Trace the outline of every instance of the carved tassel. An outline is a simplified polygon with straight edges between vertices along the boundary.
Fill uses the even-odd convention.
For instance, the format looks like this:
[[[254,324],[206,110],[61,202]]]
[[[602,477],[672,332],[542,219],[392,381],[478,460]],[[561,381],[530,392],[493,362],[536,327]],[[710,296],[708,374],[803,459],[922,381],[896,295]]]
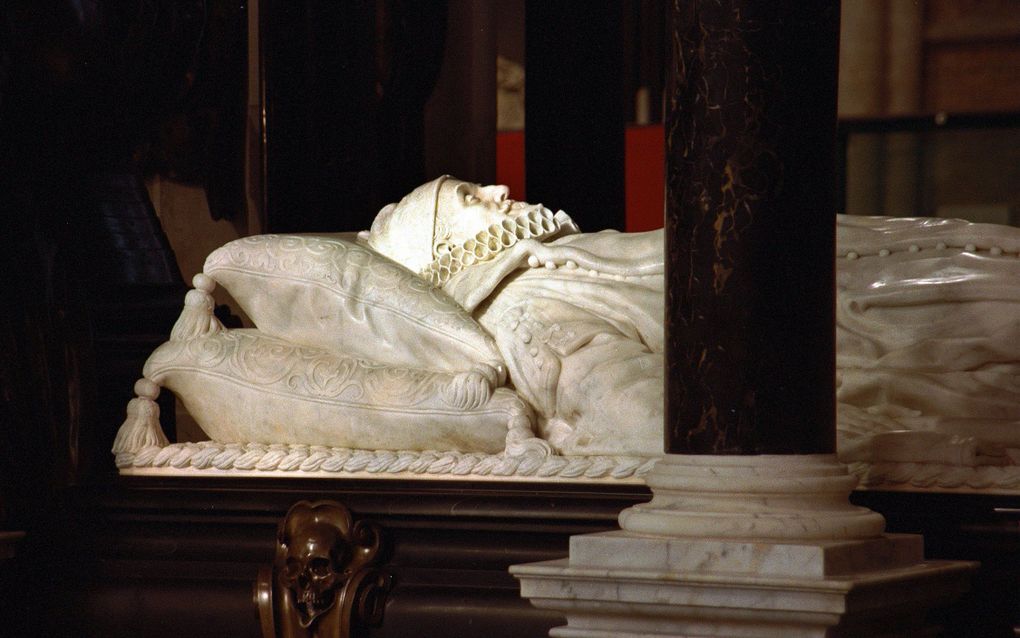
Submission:
[[[521,399],[512,404],[505,449],[503,456],[504,460],[515,457],[527,457],[541,459],[549,458],[553,452],[551,445],[546,441],[535,436],[531,426],[534,420],[531,408]]]
[[[120,428],[115,439],[112,450],[114,454],[136,453],[146,447],[153,446],[164,447],[170,444],[159,424],[159,408],[155,401],[160,391],[159,385],[148,379],[142,378],[137,381],[134,387],[137,397],[129,401],[126,412],[126,419]]]
[[[223,329],[222,325],[214,315],[214,301],[211,294],[215,287],[215,280],[203,273],[199,273],[191,280],[195,288],[187,293],[183,310],[171,332],[170,341],[178,341],[194,339],[214,334]]]

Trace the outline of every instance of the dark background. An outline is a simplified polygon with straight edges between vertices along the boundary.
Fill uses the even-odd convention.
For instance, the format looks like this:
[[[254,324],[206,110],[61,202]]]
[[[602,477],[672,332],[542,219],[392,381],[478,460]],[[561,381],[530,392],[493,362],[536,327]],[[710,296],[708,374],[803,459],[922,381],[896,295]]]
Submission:
[[[166,337],[179,310],[186,285],[143,183],[147,176],[160,175],[203,187],[213,219],[234,220],[249,214],[252,198],[265,231],[340,231],[367,228],[379,207],[433,176],[425,168],[429,152],[459,159],[491,144],[491,132],[456,108],[490,100],[494,81],[469,65],[458,69],[463,82],[440,83],[444,59],[466,60],[496,35],[450,38],[496,25],[492,6],[466,2],[264,0],[258,17],[264,142],[246,158],[248,5],[239,0],[8,0],[0,6],[0,406],[0,530],[26,533],[11,557],[0,553],[0,632],[13,636],[253,636],[258,631],[249,592],[257,567],[271,561],[275,526],[292,502],[305,498],[337,498],[386,528],[398,584],[382,635],[542,635],[560,620],[520,601],[507,565],[565,556],[569,534],[613,528],[618,509],[648,497],[645,489],[626,487],[294,481],[127,480],[116,476],[109,449],[145,357]],[[648,85],[653,122],[660,120],[666,2],[524,0],[524,32],[515,34],[528,72],[526,130],[528,198],[569,210],[584,228],[623,228],[623,125],[633,119],[633,89]],[[1009,620],[1017,616],[1018,540],[1014,497],[863,495],[855,497],[889,516],[891,531],[926,532],[930,557],[982,559],[987,564],[975,591],[950,621],[957,635],[1007,635]],[[492,164],[481,160],[457,166],[467,179],[491,180]],[[446,111],[425,117],[437,83],[444,92]],[[164,428],[173,436],[173,403],[163,400]]]

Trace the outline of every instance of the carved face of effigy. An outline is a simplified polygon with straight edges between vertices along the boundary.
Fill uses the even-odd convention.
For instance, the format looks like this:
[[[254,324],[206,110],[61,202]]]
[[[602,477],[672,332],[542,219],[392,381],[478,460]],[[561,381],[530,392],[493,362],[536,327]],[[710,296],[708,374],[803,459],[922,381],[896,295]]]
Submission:
[[[416,189],[397,204],[388,205],[381,210],[368,233],[362,235],[374,249],[420,274],[436,285],[441,285],[455,272],[474,263],[486,261],[523,238],[547,238],[559,229],[551,211],[543,207],[509,199],[507,186],[497,185],[484,186],[448,177],[442,177]]]
[[[518,216],[528,208],[536,208],[524,202],[516,202],[510,199],[508,187],[500,185],[484,186],[450,178],[440,186],[437,198],[436,219],[434,234],[434,248],[438,255],[475,237],[478,233],[484,231],[493,225],[499,225]]]

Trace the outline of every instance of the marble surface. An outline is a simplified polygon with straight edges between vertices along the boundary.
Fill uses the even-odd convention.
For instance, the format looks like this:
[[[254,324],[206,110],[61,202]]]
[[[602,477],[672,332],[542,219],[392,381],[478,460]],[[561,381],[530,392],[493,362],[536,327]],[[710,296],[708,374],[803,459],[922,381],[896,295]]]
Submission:
[[[601,533],[570,537],[570,565],[593,568],[647,570],[659,570],[692,574],[751,574],[765,577],[788,578],[824,578],[873,571],[923,563],[923,538],[918,535],[885,535],[863,540],[834,540],[770,542],[760,539],[728,540],[717,538],[682,538],[637,536],[624,531],[612,531]]]
[[[508,453],[504,451],[495,454],[463,453],[452,450],[371,450],[299,444],[223,443],[212,441],[203,441],[198,443],[150,444],[133,451],[117,452],[116,465],[122,474],[154,476],[215,476],[226,475],[238,477],[271,476],[299,478],[325,478],[434,479],[485,481],[596,482],[643,484],[642,478],[658,460],[654,458],[624,457],[546,456],[535,454],[525,446],[522,451]]]
[[[656,456],[662,449],[662,233],[581,233],[566,213],[507,199],[506,187],[476,185],[445,176],[418,188],[398,203],[383,208],[372,227],[355,242],[336,236],[265,235],[234,241],[210,254],[169,340],[153,353],[143,371],[148,390],[137,398],[113,448],[120,456],[167,443],[159,434],[154,400],[160,386],[174,390],[208,436],[221,443],[299,444],[373,450],[448,451],[537,455],[536,468],[553,452],[566,456]],[[227,289],[257,326],[251,330],[226,330],[214,316],[211,294],[217,285]]]
[[[841,217],[837,226],[837,399],[841,459],[869,463],[931,463],[950,467],[1015,466],[1020,458],[1020,327],[1015,318],[1020,305],[1016,282],[1020,276],[1020,228],[947,219],[917,218]]]
[[[567,457],[651,457],[661,454],[664,413],[663,368],[672,384],[678,362],[665,366],[663,233],[581,233],[566,213],[507,199],[505,188],[470,184],[447,176],[424,185],[399,203],[382,210],[373,229],[360,237],[269,235],[236,240],[214,252],[195,281],[168,342],[155,351],[144,371],[144,391],[133,402],[114,449],[119,455],[166,443],[158,426],[155,399],[161,385],[175,391],[210,436],[219,443],[298,444],[365,449],[559,455]],[[838,218],[838,426],[842,459],[860,464],[926,464],[954,468],[1017,467],[1020,457],[1020,396],[1014,284],[1020,270],[1020,233],[1015,229],[950,220]],[[711,438],[728,451],[734,431],[750,437],[768,407],[756,390],[743,395],[747,408],[722,410],[743,424],[724,432],[719,421],[689,414],[688,435]],[[258,327],[251,331],[225,330],[214,316],[212,292],[218,284],[229,289]],[[685,365],[701,366],[684,400],[692,400],[718,381],[712,357],[699,349]],[[800,415],[783,434],[790,441],[812,440]],[[1020,484],[1020,472],[1008,471],[994,485]],[[681,329],[697,340],[707,334],[693,325]],[[987,483],[987,473],[977,472],[966,484]],[[795,346],[805,355],[818,349],[806,342]],[[826,394],[816,389],[802,394],[805,400]],[[826,430],[827,414],[811,429]],[[801,377],[775,371],[774,379]]]
[[[667,88],[666,179],[667,290],[667,451],[672,453],[745,454],[827,453],[836,450],[832,425],[832,319],[832,215],[836,102],[835,89],[839,10],[834,2],[781,3],[713,2],[674,2],[670,36],[673,63]]]
[[[622,510],[619,519],[621,528],[635,534],[694,538],[796,540],[857,540],[877,537],[884,530],[884,519],[873,511],[850,505],[848,498],[857,481],[833,455],[665,455],[645,478],[653,493],[652,501]]]
[[[375,250],[414,271],[455,299],[493,336],[507,368],[511,384],[535,411],[535,431],[559,455],[656,455],[661,451],[663,270],[661,233],[622,234],[609,231],[583,235],[565,212],[553,213],[542,205],[510,200],[505,186],[480,186],[445,176],[420,187],[395,205],[384,207],[363,239]]]
[[[976,563],[925,561],[919,535],[882,535],[883,517],[846,502],[854,481],[832,455],[748,456],[666,455],[646,479],[653,492],[653,499],[620,512],[621,531],[571,537],[569,558],[510,567],[521,583],[521,593],[538,607],[557,611],[567,616],[567,625],[550,631],[551,636],[679,637],[902,636],[937,635],[937,628],[926,625],[926,611],[950,602],[964,592]]]
[[[339,236],[263,235],[234,240],[207,256],[203,274],[230,292],[261,333],[300,346],[323,349],[337,354],[399,368],[416,368],[451,373],[467,371],[479,366],[493,367],[494,386],[502,382],[501,356],[491,336],[449,296],[423,282],[419,277],[352,239]]]
[[[759,575],[723,573],[695,573],[657,569],[610,568],[581,566],[564,559],[511,567],[511,573],[520,580],[522,596],[541,608],[565,614],[568,624],[551,630],[550,637],[630,638],[669,637],[790,638],[830,638],[834,636],[937,636],[938,628],[925,620],[927,610],[948,604],[966,591],[975,563],[933,561],[879,570],[822,578],[807,576],[775,577]]]
[[[226,442],[257,442],[395,450],[437,449],[496,453],[506,449],[508,436],[529,437],[531,433],[531,411],[515,392],[503,387],[492,389],[483,373],[449,373],[383,366],[322,349],[298,346],[253,330],[231,330],[186,341],[169,341],[158,348],[145,364],[145,377],[173,391],[211,439]]]

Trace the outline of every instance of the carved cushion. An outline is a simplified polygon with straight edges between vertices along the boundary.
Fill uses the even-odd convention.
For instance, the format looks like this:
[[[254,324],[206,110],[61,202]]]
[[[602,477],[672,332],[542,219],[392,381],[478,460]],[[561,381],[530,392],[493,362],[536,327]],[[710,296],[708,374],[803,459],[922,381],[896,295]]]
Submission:
[[[173,391],[211,439],[222,442],[294,443],[370,449],[409,450],[437,449],[497,453],[503,451],[510,429],[524,436],[530,435],[530,410],[512,390],[498,387],[490,396],[484,379],[477,373],[447,373],[389,366],[283,341],[254,330],[222,330],[200,338],[168,341],[160,346],[145,363],[144,376]]]
[[[333,236],[263,235],[238,239],[214,251],[206,261],[204,270],[233,295],[261,332],[292,343],[323,348],[333,352],[390,365],[441,371],[465,371],[484,363],[502,370],[502,359],[492,338],[452,299],[395,262],[360,244]]]

